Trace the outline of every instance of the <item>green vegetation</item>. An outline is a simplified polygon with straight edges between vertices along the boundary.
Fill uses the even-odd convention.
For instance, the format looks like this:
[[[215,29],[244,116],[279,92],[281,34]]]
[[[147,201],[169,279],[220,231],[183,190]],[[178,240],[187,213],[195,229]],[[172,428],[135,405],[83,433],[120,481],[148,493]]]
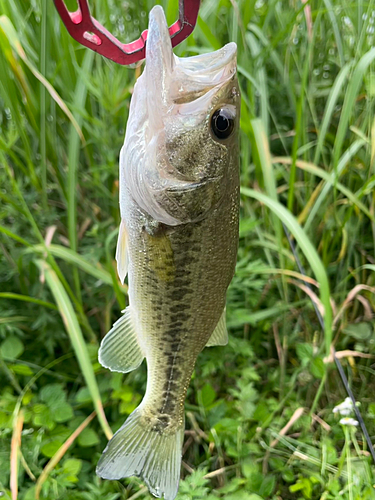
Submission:
[[[237,271],[228,294],[228,323],[231,338],[228,347],[205,349],[199,358],[186,403],[186,433],[179,500],[225,500],[375,499],[375,470],[360,428],[339,424],[340,415],[332,409],[347,397],[329,352],[332,343],[340,357],[371,437],[375,443],[375,112],[375,0],[313,0],[305,4],[298,0],[203,0],[198,24],[192,36],[177,48],[178,55],[186,56],[219,48],[228,41],[236,41],[242,98],[241,134],[242,196],[240,238]],[[127,287],[117,283],[114,256],[119,217],[118,202],[118,155],[122,145],[132,89],[138,70],[117,66],[75,43],[67,34],[50,0],[0,0],[0,489],[2,498],[83,500],[150,499],[142,483],[134,478],[120,482],[102,481],[95,477],[95,466],[112,430],[116,431],[143,396],[146,378],[145,366],[127,375],[111,373],[97,362],[98,343],[127,303]],[[116,36],[130,42],[145,28],[153,0],[93,1],[95,16]],[[282,225],[287,227],[312,287],[306,288]],[[170,23],[177,17],[177,0],[163,2]],[[324,331],[320,325],[312,303],[324,312]]]

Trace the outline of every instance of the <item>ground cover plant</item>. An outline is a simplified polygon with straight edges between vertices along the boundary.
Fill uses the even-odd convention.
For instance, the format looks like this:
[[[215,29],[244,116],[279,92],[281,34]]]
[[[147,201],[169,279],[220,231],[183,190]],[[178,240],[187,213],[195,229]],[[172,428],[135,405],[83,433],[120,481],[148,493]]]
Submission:
[[[375,439],[375,208],[375,64],[375,1],[329,0],[298,1],[204,0],[195,33],[175,51],[182,57],[213,50],[232,40],[238,44],[238,66],[242,94],[241,127],[241,224],[237,270],[228,294],[229,346],[205,349],[199,357],[186,402],[186,432],[179,500],[375,499],[374,463],[351,406],[346,393],[332,359],[331,346],[335,346],[373,443]],[[117,430],[144,395],[146,367],[126,375],[111,373],[97,363],[98,344],[127,303],[127,286],[118,285],[114,257],[119,216],[118,203],[118,163],[133,85],[141,70],[120,67],[76,44],[67,33],[49,0],[0,0],[0,489],[2,498],[23,500],[44,499],[105,500],[150,498],[146,488],[135,478],[116,483],[95,478],[95,466],[111,432]],[[147,15],[154,1],[90,1],[96,18],[124,42],[135,39],[147,25]],[[177,1],[162,2],[170,24],[177,17]],[[314,305],[325,321],[322,328]]]

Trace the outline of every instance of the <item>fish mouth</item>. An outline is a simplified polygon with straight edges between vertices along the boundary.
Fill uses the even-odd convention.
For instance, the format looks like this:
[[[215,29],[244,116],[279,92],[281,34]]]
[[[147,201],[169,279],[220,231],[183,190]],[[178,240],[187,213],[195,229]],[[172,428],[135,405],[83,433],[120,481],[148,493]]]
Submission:
[[[175,55],[175,66],[173,74],[175,79],[170,85],[169,94],[171,100],[176,104],[181,104],[191,102],[208,93],[211,89],[221,86],[235,76],[237,68],[236,60],[237,50],[236,44],[232,42],[228,44],[216,51],[186,58],[180,58]]]
[[[236,74],[237,60],[237,45],[233,42],[227,44],[218,50],[189,57],[180,58],[174,55],[167,23],[162,6],[158,5],[151,10],[149,18],[149,30],[146,48],[146,62],[147,88],[149,96],[149,108],[154,114],[156,102],[167,107],[172,103],[189,102],[206,93],[211,89],[225,83]]]
[[[180,70],[186,78],[194,80],[196,85],[202,84],[208,87],[213,87],[230,79],[236,72],[236,64],[237,46],[234,42],[230,42],[220,49],[210,53],[206,53],[186,58],[182,58],[176,57],[176,71]]]

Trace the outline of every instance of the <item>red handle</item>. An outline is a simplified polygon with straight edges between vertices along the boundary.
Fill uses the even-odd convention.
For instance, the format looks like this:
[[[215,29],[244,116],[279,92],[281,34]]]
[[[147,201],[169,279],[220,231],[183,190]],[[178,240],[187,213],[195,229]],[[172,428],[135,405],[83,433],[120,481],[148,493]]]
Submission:
[[[64,0],[54,0],[55,5],[58,12],[70,35],[81,44],[108,58],[121,65],[128,65],[139,61],[145,58],[145,49],[148,30],[143,31],[139,39],[127,44],[122,44],[95,19],[91,16],[87,0],[78,0],[79,8],[76,12],[69,12],[66,7]],[[179,0],[179,18],[169,29],[170,34],[173,47],[179,44],[192,33],[196,23],[200,4],[200,0]]]

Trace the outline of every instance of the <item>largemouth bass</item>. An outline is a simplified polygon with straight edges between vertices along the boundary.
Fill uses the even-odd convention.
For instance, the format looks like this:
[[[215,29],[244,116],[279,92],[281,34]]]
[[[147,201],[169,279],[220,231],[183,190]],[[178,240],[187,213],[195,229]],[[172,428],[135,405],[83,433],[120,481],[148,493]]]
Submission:
[[[142,477],[153,495],[173,500],[178,491],[184,430],[184,401],[198,354],[207,346],[227,344],[225,313],[226,291],[234,273],[238,242],[239,192],[238,140],[240,99],[236,73],[236,46],[233,42],[213,53],[181,59],[173,54],[168,28],[162,8],[156,5],[150,13],[145,70],[137,81],[132,98],[124,145],[120,157],[120,198],[121,220],[116,258],[121,282],[128,273],[129,305],[102,342],[98,357],[102,365],[114,371],[128,372],[137,368],[146,357],[148,374],[146,393],[141,403],[108,443],[98,464],[97,475],[109,479],[118,479],[135,475]]]

